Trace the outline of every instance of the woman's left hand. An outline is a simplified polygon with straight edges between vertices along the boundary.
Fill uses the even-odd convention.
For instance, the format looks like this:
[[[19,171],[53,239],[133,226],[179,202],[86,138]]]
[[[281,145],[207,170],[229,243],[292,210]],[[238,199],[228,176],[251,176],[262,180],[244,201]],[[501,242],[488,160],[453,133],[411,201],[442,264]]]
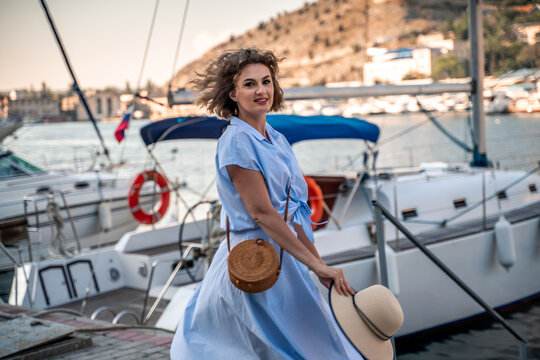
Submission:
[[[354,295],[355,293],[353,289],[350,286],[346,278],[345,277],[341,268],[335,268],[327,266],[323,264],[318,264],[312,269],[319,278],[321,282],[325,287],[329,288],[333,280],[334,286],[337,292],[341,295]]]

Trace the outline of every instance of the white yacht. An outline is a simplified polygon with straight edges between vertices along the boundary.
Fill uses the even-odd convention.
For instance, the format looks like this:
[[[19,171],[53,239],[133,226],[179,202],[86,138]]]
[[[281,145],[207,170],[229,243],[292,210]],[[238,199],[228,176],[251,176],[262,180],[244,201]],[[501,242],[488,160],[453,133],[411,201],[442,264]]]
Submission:
[[[19,262],[31,260],[57,253],[65,255],[71,254],[84,248],[115,242],[126,232],[134,229],[138,224],[131,215],[127,200],[131,179],[104,172],[94,172],[78,173],[55,171],[45,171],[18,156],[11,151],[2,149],[0,153],[0,239],[6,248]],[[13,263],[7,254],[0,252],[0,270],[13,269]],[[152,189],[145,188],[141,197],[142,203],[148,208],[152,195]]]

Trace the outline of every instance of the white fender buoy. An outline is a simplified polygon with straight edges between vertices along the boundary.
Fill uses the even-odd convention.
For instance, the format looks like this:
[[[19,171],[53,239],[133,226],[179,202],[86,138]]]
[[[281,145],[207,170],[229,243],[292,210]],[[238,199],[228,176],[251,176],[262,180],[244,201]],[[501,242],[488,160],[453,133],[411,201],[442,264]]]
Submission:
[[[98,212],[100,227],[101,227],[101,231],[106,232],[107,232],[112,229],[113,224],[112,221],[112,217],[110,203],[104,201],[99,204]]]
[[[400,291],[399,283],[399,279],[396,255],[395,251],[389,246],[385,244],[386,259],[388,278],[388,288],[394,295],[398,296]],[[378,275],[381,280],[380,267],[379,252],[376,250],[375,258]]]
[[[514,264],[516,259],[516,253],[514,240],[511,225],[502,214],[494,227],[494,232],[496,243],[498,258],[499,263],[508,271]]]

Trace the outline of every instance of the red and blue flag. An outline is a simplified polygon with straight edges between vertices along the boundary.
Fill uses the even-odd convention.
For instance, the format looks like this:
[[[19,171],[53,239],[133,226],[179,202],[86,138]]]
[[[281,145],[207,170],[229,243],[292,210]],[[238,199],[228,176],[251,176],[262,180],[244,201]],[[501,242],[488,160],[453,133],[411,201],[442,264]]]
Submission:
[[[126,110],[122,119],[122,120],[118,126],[115,131],[115,136],[117,140],[119,143],[123,140],[125,136],[125,132],[129,127],[129,122],[132,115],[135,107],[132,103]]]

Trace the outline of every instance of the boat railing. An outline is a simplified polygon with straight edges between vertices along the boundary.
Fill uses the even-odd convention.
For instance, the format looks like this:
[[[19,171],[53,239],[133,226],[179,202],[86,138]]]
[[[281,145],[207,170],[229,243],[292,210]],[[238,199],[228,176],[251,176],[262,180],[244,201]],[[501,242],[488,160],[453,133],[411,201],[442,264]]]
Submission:
[[[47,202],[47,213],[51,221],[51,227],[54,223],[57,227],[57,236],[60,242],[61,229],[63,226],[62,222],[63,222],[58,205],[55,201],[55,197],[58,195],[61,200],[69,221],[77,247],[77,252],[81,253],[81,245],[71,212],[67,201],[64,192],[60,190],[51,190],[45,194],[41,194],[30,196],[24,196],[23,200],[27,234],[28,255],[31,262],[33,261],[33,257],[31,247],[31,241],[30,232],[39,232],[41,226],[39,218],[40,215],[38,207],[38,203],[45,201]],[[33,212],[35,219],[33,226],[29,221],[31,216],[28,209],[29,207],[33,208]],[[59,243],[61,250],[63,245],[64,244]]]
[[[180,260],[175,267],[173,271],[170,275],[167,281],[161,290],[161,291],[148,312],[144,318],[141,324],[145,325],[148,321],[154,312],[172,283],[175,277],[179,271],[183,268],[186,261],[191,252],[195,249],[199,249],[203,250],[208,244],[196,243],[189,243],[184,251]],[[149,290],[147,290],[145,301],[144,308],[146,308],[146,304],[149,294]],[[149,281],[149,286],[150,288],[151,281]],[[152,268],[155,268],[154,264]]]
[[[19,288],[18,281],[19,283],[19,277],[18,270],[20,267],[23,271],[23,274],[27,286],[29,282],[29,279],[23,264],[20,247],[19,246],[18,251],[20,262],[16,259],[10,251],[6,248],[4,244],[0,241],[0,250],[9,258],[12,263],[14,268],[15,292],[15,299],[16,305],[19,298],[18,290]],[[34,306],[33,305],[33,300],[31,296],[29,287],[26,286],[26,291],[28,298],[30,302],[30,307]]]
[[[379,251],[379,264],[380,276],[382,285],[389,287],[387,263],[386,265],[386,253],[383,229],[383,216],[387,219],[409,240],[441,270],[477,303],[494,319],[498,322],[511,334],[520,342],[519,351],[521,360],[526,360],[526,348],[527,340],[514,329],[510,325],[506,320],[489,305],[449,268],[430,250],[425,246],[383,206],[376,200],[372,200],[372,204],[374,208],[376,226],[378,253]]]

